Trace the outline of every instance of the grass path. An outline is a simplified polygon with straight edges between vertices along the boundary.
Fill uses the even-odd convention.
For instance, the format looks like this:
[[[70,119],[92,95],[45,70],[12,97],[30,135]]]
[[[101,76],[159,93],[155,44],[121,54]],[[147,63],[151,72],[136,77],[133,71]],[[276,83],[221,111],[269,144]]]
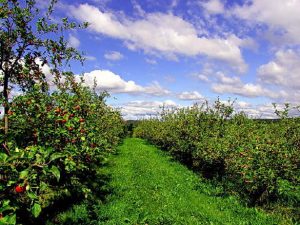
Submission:
[[[101,206],[98,213],[99,218],[98,224],[145,224],[152,225],[161,224],[168,225],[183,224],[187,225],[206,224],[250,224],[248,225],[286,224],[274,216],[270,216],[256,209],[243,207],[232,197],[223,198],[214,196],[210,196],[204,191],[205,187],[201,183],[198,176],[183,166],[176,162],[172,161],[168,155],[152,146],[148,145],[141,139],[129,138],[119,147],[119,154],[112,157],[110,165],[103,171],[111,174],[111,180],[109,185],[113,192],[107,199],[107,203]]]

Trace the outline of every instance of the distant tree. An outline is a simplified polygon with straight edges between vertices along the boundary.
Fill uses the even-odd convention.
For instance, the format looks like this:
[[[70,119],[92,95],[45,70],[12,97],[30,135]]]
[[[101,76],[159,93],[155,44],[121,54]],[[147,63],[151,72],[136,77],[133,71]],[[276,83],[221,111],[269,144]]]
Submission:
[[[40,84],[43,91],[48,91],[48,86],[45,74],[42,71],[42,67],[46,64],[50,66],[52,79],[59,86],[61,78],[65,73],[63,70],[64,66],[68,65],[70,60],[73,59],[83,61],[81,54],[75,48],[68,46],[65,36],[67,30],[87,27],[88,23],[78,24],[68,21],[68,18],[62,18],[60,22],[57,22],[52,19],[53,10],[57,0],[51,0],[47,9],[45,10],[39,8],[35,0],[0,0],[0,73],[1,77],[0,84],[2,87],[0,94],[5,113],[5,134],[8,134],[8,125],[9,101],[9,94],[12,88],[18,88],[24,91],[30,90],[36,83]]]

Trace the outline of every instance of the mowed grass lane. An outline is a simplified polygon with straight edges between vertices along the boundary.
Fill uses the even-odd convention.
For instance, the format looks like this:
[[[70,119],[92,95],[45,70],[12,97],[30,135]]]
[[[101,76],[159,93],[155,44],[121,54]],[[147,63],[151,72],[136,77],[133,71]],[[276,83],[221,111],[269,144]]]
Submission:
[[[150,225],[163,224],[187,224],[249,224],[253,225],[282,224],[287,224],[287,221],[283,221],[275,215],[269,215],[257,209],[244,207],[234,197],[217,197],[206,194],[205,187],[198,176],[179,163],[172,161],[171,157],[140,139],[128,138],[124,142],[119,148],[119,154],[112,157],[110,165],[106,167],[104,172],[109,173],[111,177],[109,188],[114,191],[107,198],[107,202],[99,208],[98,217],[98,224],[146,224]]]

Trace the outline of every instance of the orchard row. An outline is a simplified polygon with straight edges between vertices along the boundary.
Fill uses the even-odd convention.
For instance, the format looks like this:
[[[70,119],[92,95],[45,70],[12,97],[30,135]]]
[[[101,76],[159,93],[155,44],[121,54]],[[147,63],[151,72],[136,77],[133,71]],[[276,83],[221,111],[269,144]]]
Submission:
[[[238,193],[253,204],[262,204],[280,201],[291,206],[299,205],[300,199],[300,118],[286,118],[286,111],[282,112],[276,111],[278,115],[282,115],[281,119],[273,121],[263,120],[254,120],[249,118],[243,113],[234,112],[232,105],[216,101],[213,107],[207,104],[199,105],[186,109],[176,109],[162,112],[161,117],[142,121],[134,131],[134,135],[145,139],[169,152],[178,159],[194,169],[201,172],[204,177],[221,181],[227,193]]]
[[[8,114],[9,124],[9,133],[0,135],[3,139],[0,154],[0,203],[0,218],[1,224],[34,223],[35,219],[45,216],[43,212],[49,210],[58,200],[70,198],[87,198],[92,197],[93,188],[92,184],[97,175],[98,168],[105,159],[107,153],[113,151],[123,135],[123,123],[120,113],[105,104],[105,95],[100,95],[78,84],[72,83],[72,88],[62,89],[49,94],[41,91],[38,85],[32,90],[15,98],[10,103],[10,109]]]

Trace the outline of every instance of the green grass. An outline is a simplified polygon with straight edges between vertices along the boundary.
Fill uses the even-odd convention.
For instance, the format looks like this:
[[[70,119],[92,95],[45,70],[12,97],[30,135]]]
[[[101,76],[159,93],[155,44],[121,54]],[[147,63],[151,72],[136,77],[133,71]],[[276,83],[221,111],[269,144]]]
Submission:
[[[248,208],[244,206],[234,197],[218,197],[217,194],[221,192],[215,187],[202,180],[199,176],[195,174],[179,163],[172,160],[172,157],[152,146],[147,144],[142,139],[128,138],[124,142],[119,148],[118,154],[110,157],[108,165],[100,169],[99,174],[102,176],[111,178],[106,185],[99,184],[99,194],[104,192],[109,193],[104,202],[100,199],[104,196],[96,196],[92,199],[88,199],[79,204],[75,205],[68,210],[59,214],[45,224],[50,225],[58,224],[71,225],[75,224],[82,225],[120,225],[124,224],[135,225],[156,225],[160,224],[165,225],[172,225],[181,224],[186,225],[209,224],[256,225],[280,224],[285,225],[293,223],[286,219],[286,220],[277,215],[272,215],[255,208]]]
[[[243,206],[233,197],[219,197],[207,194],[209,188],[201,181],[199,177],[182,165],[177,162],[172,161],[171,157],[140,139],[131,138],[125,140],[123,144],[119,147],[119,154],[112,157],[110,165],[102,171],[111,175],[111,180],[109,186],[113,191],[107,198],[107,203],[98,207],[98,224],[147,224],[151,225],[162,224],[187,224],[247,224],[251,225],[284,224],[290,224],[277,216],[267,214],[257,209]]]

